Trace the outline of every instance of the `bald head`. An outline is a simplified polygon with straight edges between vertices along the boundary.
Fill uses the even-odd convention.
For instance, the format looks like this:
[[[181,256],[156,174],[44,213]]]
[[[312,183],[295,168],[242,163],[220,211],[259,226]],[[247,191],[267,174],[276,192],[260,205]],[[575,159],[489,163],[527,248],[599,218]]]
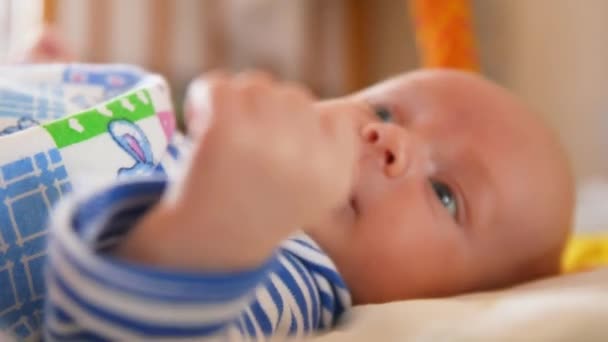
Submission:
[[[486,248],[494,249],[494,253],[487,251],[497,258],[496,268],[484,270],[491,275],[489,285],[505,285],[555,274],[559,271],[561,255],[571,228],[574,205],[574,182],[568,158],[554,131],[536,114],[502,88],[483,80],[475,80],[473,76],[469,88],[480,97],[476,103],[470,98],[469,106],[477,103],[495,117],[486,128],[486,147],[494,152],[487,155],[488,163],[495,165],[492,169],[493,177],[501,181],[496,181],[497,192],[501,194],[496,204],[504,209],[495,219],[496,231],[495,240],[488,244]]]
[[[480,158],[488,174],[488,187],[495,193],[486,200],[492,201],[490,210],[493,214],[486,223],[493,232],[482,237],[479,258],[487,260],[479,266],[479,286],[484,287],[500,286],[557,273],[561,254],[567,239],[571,224],[574,204],[574,184],[570,166],[563,148],[555,134],[542,119],[506,90],[474,74],[451,71],[435,71],[406,76],[416,79],[413,83],[417,88],[424,88],[435,96],[441,97],[444,106],[452,109],[450,117],[445,118],[451,128],[462,127],[461,145],[470,145],[469,150]]]
[[[328,113],[339,112],[349,104],[361,109],[354,117],[354,123],[361,135],[361,156],[357,169],[357,180],[345,209],[328,219],[328,223],[307,229],[334,260],[352,292],[355,303],[381,302],[400,299],[449,295],[504,286],[557,272],[560,254],[568,234],[573,208],[573,183],[566,157],[553,132],[533,113],[506,90],[474,74],[442,70],[424,70],[395,77],[352,96],[324,103]]]

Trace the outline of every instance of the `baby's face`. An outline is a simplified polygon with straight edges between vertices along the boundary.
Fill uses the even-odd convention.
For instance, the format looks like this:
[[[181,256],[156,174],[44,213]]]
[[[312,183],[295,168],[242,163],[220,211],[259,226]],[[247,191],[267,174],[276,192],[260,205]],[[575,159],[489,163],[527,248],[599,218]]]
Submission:
[[[360,159],[350,200],[323,223],[306,229],[332,257],[352,292],[356,304],[429,296],[440,296],[507,285],[520,281],[557,272],[560,252],[567,234],[572,212],[572,179],[560,146],[542,123],[504,90],[474,75],[447,71],[422,71],[398,77],[346,98],[320,103],[329,115],[343,106],[358,106],[361,113],[353,118],[360,137]]]

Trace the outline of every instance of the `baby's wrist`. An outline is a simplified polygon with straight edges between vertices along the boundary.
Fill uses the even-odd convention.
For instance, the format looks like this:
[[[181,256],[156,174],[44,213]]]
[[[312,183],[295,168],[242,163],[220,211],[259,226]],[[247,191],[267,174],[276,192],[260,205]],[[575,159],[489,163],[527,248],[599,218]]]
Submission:
[[[126,235],[123,240],[114,251],[113,254],[123,259],[154,266],[169,266],[177,256],[173,257],[169,250],[171,242],[165,240],[164,231],[169,223],[173,221],[170,211],[166,208],[159,205],[153,209],[138,222]]]
[[[238,237],[225,235],[222,231],[231,231],[216,227],[211,223],[204,222],[205,213],[196,213],[197,220],[188,220],[193,215],[186,215],[179,207],[161,202],[146,215],[142,219],[126,236],[120,245],[114,250],[114,255],[126,260],[151,266],[190,271],[227,271],[248,269],[257,267],[267,261],[273,253],[273,249],[264,249],[254,243],[248,242],[244,245],[240,244]]]

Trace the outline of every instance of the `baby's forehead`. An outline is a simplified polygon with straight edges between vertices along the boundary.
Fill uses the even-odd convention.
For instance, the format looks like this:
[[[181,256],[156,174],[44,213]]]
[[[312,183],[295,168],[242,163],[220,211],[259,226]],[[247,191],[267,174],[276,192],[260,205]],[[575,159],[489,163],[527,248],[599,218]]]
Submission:
[[[434,142],[445,142],[447,150],[454,150],[456,146],[469,147],[481,153],[500,154],[506,158],[516,152],[513,147],[526,148],[526,144],[551,145],[551,138],[546,125],[518,99],[505,89],[482,78],[469,73],[446,71],[423,71],[404,74],[380,83],[363,91],[360,95],[370,102],[396,107],[407,123],[407,128],[423,135]]]

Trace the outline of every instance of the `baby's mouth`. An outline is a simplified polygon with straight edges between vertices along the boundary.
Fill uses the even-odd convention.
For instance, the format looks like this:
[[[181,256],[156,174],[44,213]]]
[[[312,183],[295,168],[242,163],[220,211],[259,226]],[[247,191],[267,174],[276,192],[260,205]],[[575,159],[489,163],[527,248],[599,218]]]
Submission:
[[[359,206],[355,196],[354,195],[350,197],[349,204],[351,208],[355,215],[355,217],[359,216]]]

